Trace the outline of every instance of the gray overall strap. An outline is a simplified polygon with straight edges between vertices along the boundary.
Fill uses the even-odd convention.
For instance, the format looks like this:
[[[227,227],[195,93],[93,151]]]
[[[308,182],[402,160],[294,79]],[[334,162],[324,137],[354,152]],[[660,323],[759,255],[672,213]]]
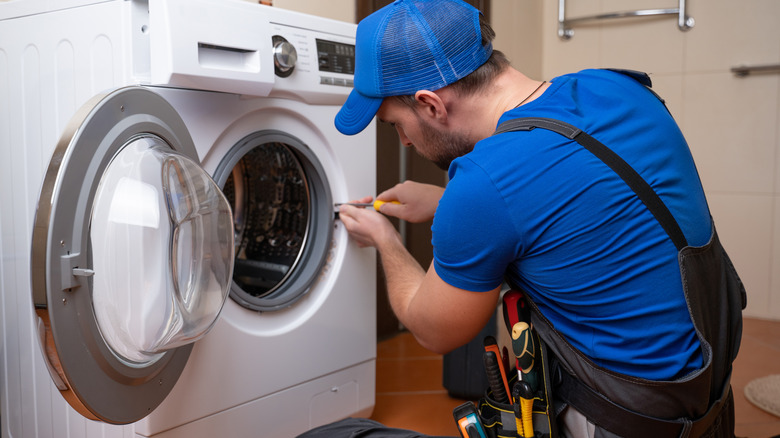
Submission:
[[[629,164],[613,151],[585,132],[569,124],[555,119],[541,118],[518,118],[501,123],[493,135],[511,131],[528,131],[538,128],[546,129],[557,133],[577,142],[602,161],[624,180],[627,185],[632,189],[655,217],[672,241],[678,251],[687,246],[687,241],[678,224],[667,207],[651,187]]]

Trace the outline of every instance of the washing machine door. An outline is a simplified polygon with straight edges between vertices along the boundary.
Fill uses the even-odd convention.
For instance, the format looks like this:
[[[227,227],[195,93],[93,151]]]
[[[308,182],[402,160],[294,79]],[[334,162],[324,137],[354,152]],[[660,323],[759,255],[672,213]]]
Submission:
[[[233,223],[230,206],[219,188],[199,164],[194,144],[182,119],[168,102],[148,88],[128,87],[92,99],[74,116],[57,146],[44,178],[34,225],[31,259],[32,293],[42,351],[54,383],[71,406],[87,418],[118,424],[132,423],[151,413],[173,388],[189,356],[193,343],[212,328],[228,296],[233,266]]]

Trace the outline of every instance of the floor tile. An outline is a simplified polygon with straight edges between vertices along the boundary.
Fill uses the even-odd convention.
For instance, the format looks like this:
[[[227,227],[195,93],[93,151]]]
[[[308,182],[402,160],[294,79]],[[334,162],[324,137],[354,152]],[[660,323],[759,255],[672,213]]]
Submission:
[[[402,360],[377,360],[377,376],[383,376],[377,379],[376,389],[378,393],[393,392],[410,392],[442,391],[442,360],[441,356],[430,358],[413,358]]]

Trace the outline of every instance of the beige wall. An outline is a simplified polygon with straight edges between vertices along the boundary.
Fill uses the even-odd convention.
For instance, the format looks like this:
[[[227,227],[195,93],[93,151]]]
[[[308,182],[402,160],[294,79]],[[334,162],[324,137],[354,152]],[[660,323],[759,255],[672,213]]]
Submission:
[[[493,0],[491,21],[498,34],[494,46],[506,53],[518,69],[537,79],[548,79],[561,74],[593,67],[618,67],[648,71],[652,76],[656,91],[663,96],[689,141],[721,239],[740,273],[748,291],[748,306],[744,315],[780,320],[780,74],[752,75],[741,79],[730,72],[731,66],[780,63],[780,0],[688,0],[688,11],[697,23],[689,32],[678,31],[675,18],[635,18],[577,27],[573,38],[565,42],[557,37],[558,2],[551,0]],[[568,0],[567,18],[619,11],[678,7],[676,0]],[[354,20],[354,0],[274,0],[274,5],[348,21]]]
[[[342,21],[354,23],[356,15],[356,0],[273,0],[273,6],[285,9],[301,12]]]
[[[513,66],[530,77],[537,79],[542,79],[542,50],[543,20],[541,20],[544,0],[492,0],[490,21],[496,33],[494,48],[503,51],[511,61]]]

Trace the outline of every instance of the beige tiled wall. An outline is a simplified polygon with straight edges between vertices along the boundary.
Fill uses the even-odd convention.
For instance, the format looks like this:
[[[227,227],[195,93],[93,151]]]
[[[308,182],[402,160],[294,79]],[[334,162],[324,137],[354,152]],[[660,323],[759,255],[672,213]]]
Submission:
[[[291,10],[347,22],[354,23],[356,15],[356,0],[328,0],[324,1],[318,0],[273,0],[273,6],[285,9]]]
[[[496,33],[493,47],[505,53],[515,67],[530,77],[538,79],[542,79],[542,51],[543,47],[540,39],[542,34],[543,22],[540,18],[542,14],[542,6],[543,0],[491,0],[491,15],[489,19]]]

